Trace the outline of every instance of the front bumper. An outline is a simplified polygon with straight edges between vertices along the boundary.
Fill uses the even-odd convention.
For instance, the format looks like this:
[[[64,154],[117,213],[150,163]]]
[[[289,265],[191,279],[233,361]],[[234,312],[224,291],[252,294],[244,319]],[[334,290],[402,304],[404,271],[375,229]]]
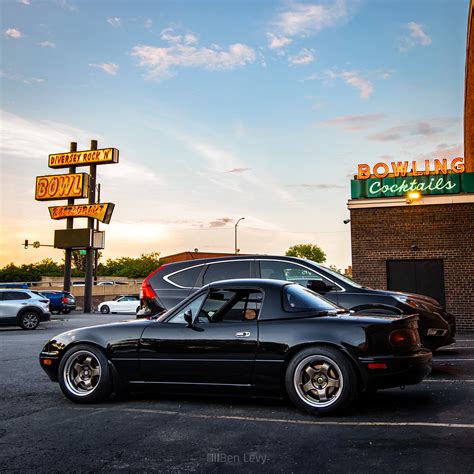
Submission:
[[[48,376],[52,382],[58,382],[59,357],[56,355],[52,355],[45,352],[41,352],[39,357],[39,361],[41,366]]]
[[[367,388],[382,389],[415,384],[419,383],[431,372],[432,366],[432,353],[428,350],[424,349],[414,354],[402,356],[403,355],[367,357],[360,359],[361,365],[365,368],[367,376]],[[371,366],[376,368],[368,368]]]

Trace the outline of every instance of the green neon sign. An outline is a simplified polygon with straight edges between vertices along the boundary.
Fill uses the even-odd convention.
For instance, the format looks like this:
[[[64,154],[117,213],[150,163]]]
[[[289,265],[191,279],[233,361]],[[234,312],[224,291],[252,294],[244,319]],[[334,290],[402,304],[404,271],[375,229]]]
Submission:
[[[375,178],[371,178],[364,180],[353,179],[351,182],[351,199],[390,197],[398,197],[403,196],[412,191],[419,191],[424,195],[452,194],[463,193],[474,193],[474,173],[453,174],[420,176],[393,177],[389,177],[381,179]]]

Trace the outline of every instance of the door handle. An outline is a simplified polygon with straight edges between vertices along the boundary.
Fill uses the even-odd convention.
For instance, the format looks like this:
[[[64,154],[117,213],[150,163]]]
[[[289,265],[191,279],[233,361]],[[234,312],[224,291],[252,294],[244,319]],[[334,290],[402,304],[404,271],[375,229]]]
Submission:
[[[237,337],[248,337],[250,336],[250,332],[238,332],[234,335]]]

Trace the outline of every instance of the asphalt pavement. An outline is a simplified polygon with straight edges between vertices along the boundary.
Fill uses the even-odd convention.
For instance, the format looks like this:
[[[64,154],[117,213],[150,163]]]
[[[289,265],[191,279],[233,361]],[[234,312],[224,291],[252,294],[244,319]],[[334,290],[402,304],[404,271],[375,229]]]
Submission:
[[[24,331],[18,328],[0,328],[0,472],[248,472],[361,472],[474,473],[474,334],[459,335],[456,344],[436,353],[433,373],[420,385],[381,391],[371,398],[359,398],[344,417],[313,417],[295,408],[285,400],[248,399],[176,395],[168,396],[147,394],[135,395],[123,400],[112,399],[103,404],[83,406],[74,404],[63,396],[57,384],[51,382],[38,364],[38,355],[45,342],[58,333],[77,327],[131,319],[135,316],[72,313],[42,324],[36,331]]]

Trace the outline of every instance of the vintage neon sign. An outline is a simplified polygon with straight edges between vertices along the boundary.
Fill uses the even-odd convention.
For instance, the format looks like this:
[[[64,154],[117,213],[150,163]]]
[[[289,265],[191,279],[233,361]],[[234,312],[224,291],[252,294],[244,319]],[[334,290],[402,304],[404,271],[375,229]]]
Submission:
[[[450,191],[456,188],[456,183],[442,178],[434,177],[430,179],[429,183],[423,182],[418,182],[415,178],[410,181],[406,179],[399,183],[389,185],[379,181],[374,181],[368,188],[369,195],[374,195],[380,193],[393,193],[397,195],[415,191],[432,191],[443,192]]]
[[[71,198],[87,198],[89,194],[89,175],[85,173],[76,173],[72,174],[50,175],[36,177],[36,182],[35,199],[39,201],[56,200]]]
[[[364,180],[373,177],[381,179],[388,177],[423,176],[446,174],[450,172],[459,174],[465,172],[464,158],[460,157],[456,157],[449,161],[446,159],[434,159],[432,165],[430,160],[425,160],[424,165],[424,169],[418,169],[417,161],[412,161],[411,164],[407,161],[393,161],[389,164],[382,162],[376,163],[372,168],[367,164],[358,164],[357,179]]]
[[[65,206],[57,206],[49,207],[50,217],[55,220],[63,219],[72,217],[73,218],[94,218],[106,224],[109,224],[115,205],[112,203],[99,203],[97,204],[69,205]]]
[[[49,154],[48,165],[51,168],[66,168],[72,166],[87,166],[97,164],[105,164],[118,163],[119,159],[119,150],[114,148],[105,148],[103,149],[72,152],[55,154]]]

